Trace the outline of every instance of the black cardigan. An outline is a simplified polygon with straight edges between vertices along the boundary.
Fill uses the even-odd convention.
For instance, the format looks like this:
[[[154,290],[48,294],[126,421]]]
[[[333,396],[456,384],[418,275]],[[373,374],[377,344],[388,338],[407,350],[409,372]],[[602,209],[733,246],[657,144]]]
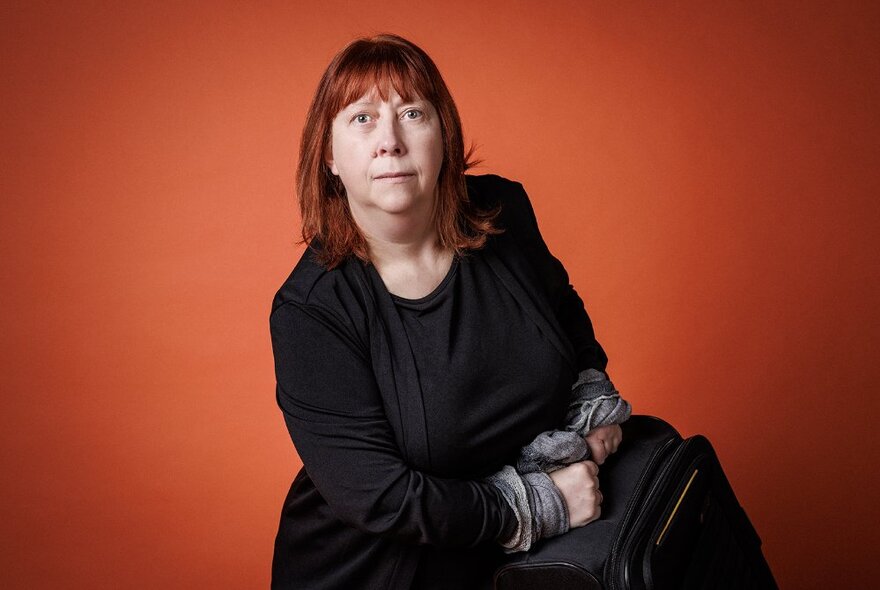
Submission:
[[[313,249],[309,247],[274,299],[270,321],[277,380],[277,400],[304,467],[294,481],[284,505],[273,561],[273,588],[410,588],[423,544],[444,548],[471,548],[475,560],[497,549],[496,538],[511,526],[513,512],[493,486],[477,481],[449,479],[432,476],[420,395],[407,395],[417,379],[414,365],[392,365],[386,323],[394,320],[382,314],[370,288],[368,270],[354,257],[329,272],[316,262]],[[520,184],[493,175],[466,176],[469,198],[480,208],[503,207],[497,223],[506,232],[490,238],[482,254],[499,279],[576,372],[586,368],[605,369],[606,357],[593,335],[591,322],[561,263],[550,254],[540,234],[528,197]],[[431,571],[458,566],[450,556],[448,564],[431,564]],[[437,551],[432,558],[443,560],[444,551]],[[536,433],[522,433],[529,441]]]

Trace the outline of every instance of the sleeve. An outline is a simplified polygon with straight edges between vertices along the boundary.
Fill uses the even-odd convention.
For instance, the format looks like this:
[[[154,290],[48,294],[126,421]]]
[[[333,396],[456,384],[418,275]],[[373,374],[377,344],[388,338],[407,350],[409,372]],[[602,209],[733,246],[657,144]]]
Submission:
[[[552,255],[542,238],[534,211],[525,190],[520,183],[514,183],[513,198],[516,215],[517,238],[538,274],[539,279],[547,294],[554,312],[560,324],[574,346],[578,370],[595,369],[604,372],[607,365],[607,356],[595,337],[593,327],[582,300],[569,281],[568,273],[560,261]]]
[[[393,537],[403,542],[453,547],[470,547],[482,542],[495,541],[509,533],[516,517],[499,490],[489,482],[446,479],[432,476],[409,467],[401,456],[386,415],[370,362],[355,340],[322,310],[306,305],[288,303],[276,308],[270,319],[277,383],[277,400],[294,444],[311,479],[335,515],[345,523],[372,534]]]

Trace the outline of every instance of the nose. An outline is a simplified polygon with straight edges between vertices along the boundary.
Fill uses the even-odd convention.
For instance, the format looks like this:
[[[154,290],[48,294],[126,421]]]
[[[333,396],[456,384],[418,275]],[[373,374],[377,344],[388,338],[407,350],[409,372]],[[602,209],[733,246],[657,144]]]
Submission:
[[[387,156],[401,156],[406,152],[405,148],[396,119],[392,117],[383,117],[380,121],[377,136],[377,142],[374,157]]]

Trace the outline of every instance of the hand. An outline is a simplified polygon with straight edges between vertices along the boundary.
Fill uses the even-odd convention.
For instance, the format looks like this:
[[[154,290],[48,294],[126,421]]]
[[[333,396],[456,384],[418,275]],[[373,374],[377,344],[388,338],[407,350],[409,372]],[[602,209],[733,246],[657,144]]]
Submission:
[[[549,476],[561,493],[568,509],[571,528],[580,527],[599,518],[601,511],[602,494],[599,488],[598,473],[599,467],[592,461],[582,461],[551,472]]]
[[[603,464],[609,455],[616,452],[622,440],[622,428],[617,424],[603,426],[597,427],[586,434],[585,440],[590,450],[590,456],[593,461],[599,465]]]

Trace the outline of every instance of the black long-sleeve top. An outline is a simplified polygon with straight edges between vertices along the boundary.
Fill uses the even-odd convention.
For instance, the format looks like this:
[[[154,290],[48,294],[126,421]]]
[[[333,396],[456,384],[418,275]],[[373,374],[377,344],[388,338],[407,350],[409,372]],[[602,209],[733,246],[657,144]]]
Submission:
[[[513,526],[514,514],[494,487],[479,480],[510,462],[520,448],[540,432],[560,425],[570,387],[579,370],[590,367],[604,370],[606,360],[582,304],[561,264],[549,253],[541,237],[528,198],[520,185],[496,176],[467,176],[469,196],[480,207],[503,206],[499,224],[506,232],[492,237],[486,247],[454,262],[447,277],[430,296],[414,302],[390,295],[373,267],[352,259],[330,272],[320,266],[309,248],[276,296],[270,321],[276,365],[277,399],[304,467],[294,480],[283,509],[273,563],[273,588],[458,588],[487,586],[499,550],[496,540]]]

